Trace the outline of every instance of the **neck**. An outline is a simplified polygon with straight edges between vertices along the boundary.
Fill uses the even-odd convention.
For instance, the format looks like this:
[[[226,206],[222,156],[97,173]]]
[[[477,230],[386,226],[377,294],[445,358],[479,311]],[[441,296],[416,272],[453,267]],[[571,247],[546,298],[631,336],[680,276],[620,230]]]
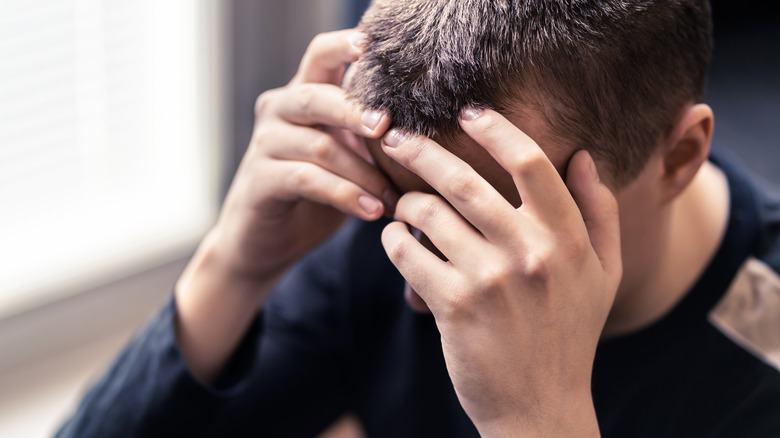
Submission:
[[[659,238],[653,258],[646,260],[642,275],[634,281],[624,281],[616,297],[615,303],[603,330],[603,338],[630,333],[647,326],[660,319],[674,307],[694,285],[717,251],[725,231],[728,220],[729,197],[727,181],[722,172],[709,162],[705,163],[688,187],[668,205],[668,211],[659,227]]]

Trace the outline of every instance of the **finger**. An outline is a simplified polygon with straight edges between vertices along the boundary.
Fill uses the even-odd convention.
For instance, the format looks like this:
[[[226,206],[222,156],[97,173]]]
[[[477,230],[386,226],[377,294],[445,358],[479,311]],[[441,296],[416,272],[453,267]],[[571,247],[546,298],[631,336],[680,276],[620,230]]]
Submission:
[[[426,313],[430,314],[431,312],[429,308],[425,302],[415,290],[406,281],[404,291],[404,296],[407,303],[412,309],[420,313]],[[413,237],[420,243],[423,234],[420,230],[412,227],[410,231]],[[441,254],[435,254],[437,257],[442,258]],[[425,244],[422,245],[429,249]]]
[[[475,264],[485,253],[486,247],[484,238],[468,223],[445,201],[439,196],[417,192],[408,192],[401,197],[397,204],[394,217],[398,220],[404,222],[421,231],[442,254],[449,261],[458,269],[467,269]]]
[[[328,171],[355,183],[378,199],[382,200],[385,205],[385,211],[390,212],[394,210],[398,197],[390,182],[379,170],[342,144],[330,134],[313,128],[278,123],[273,128],[257,132],[255,137],[260,137],[266,145],[268,156],[282,160],[304,161],[318,165]]]
[[[492,241],[503,240],[507,234],[506,223],[517,215],[513,206],[470,166],[435,142],[423,136],[408,136],[394,129],[384,136],[382,142],[383,151],[391,158],[422,178],[447,200],[463,217]]]
[[[422,300],[435,312],[437,303],[441,298],[434,295],[432,291],[446,289],[445,281],[452,281],[458,275],[454,268],[423,247],[421,243],[416,240],[409,231],[407,225],[401,222],[392,222],[385,227],[381,236],[382,243],[388,256],[412,289],[416,291]]]
[[[617,202],[609,188],[599,181],[598,172],[590,154],[584,150],[580,150],[571,158],[567,172],[567,184],[578,207],[588,232],[591,244],[600,260],[605,271],[613,281],[619,282],[622,271],[619,216]]]
[[[366,137],[377,138],[387,130],[390,124],[390,117],[381,111],[364,110],[347,100],[344,90],[336,86],[327,84],[302,84],[288,87],[279,90],[273,105],[278,116],[292,123],[309,126],[322,125],[347,129],[359,135]]]
[[[326,83],[340,86],[346,65],[357,60],[363,52],[366,38],[364,33],[351,29],[324,33],[315,36],[307,48],[297,72],[291,83],[303,83],[307,82]]]
[[[498,113],[488,109],[481,109],[470,107],[462,111],[460,124],[463,130],[473,139],[488,151],[495,160],[512,176],[523,203],[523,208],[547,221],[554,221],[572,219],[575,206],[561,177],[549,159],[536,142]]]
[[[282,182],[276,195],[278,199],[286,201],[294,201],[304,198],[322,204],[330,205],[347,214],[366,220],[375,220],[382,216],[383,211],[383,204],[374,196],[354,183],[311,163],[288,161],[280,161],[275,174]]]

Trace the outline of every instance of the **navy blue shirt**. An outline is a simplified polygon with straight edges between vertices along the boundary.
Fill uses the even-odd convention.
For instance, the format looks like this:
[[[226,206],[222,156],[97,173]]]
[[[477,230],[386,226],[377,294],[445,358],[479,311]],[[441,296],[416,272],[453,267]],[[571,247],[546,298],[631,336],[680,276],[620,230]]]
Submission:
[[[476,437],[478,433],[460,406],[445,367],[439,335],[433,317],[413,312],[403,299],[404,280],[386,257],[379,238],[386,221],[369,223],[354,220],[295,265],[274,290],[215,386],[203,385],[190,374],[174,339],[174,298],[134,338],[104,375],[89,390],[74,413],[58,433],[59,437],[248,436],[312,437],[347,411],[356,414],[369,437]],[[729,224],[723,242],[703,275],[677,306],[653,325],[629,335],[600,342],[593,371],[593,398],[603,437],[780,437],[780,333],[780,291],[780,203],[748,180],[743,172],[728,162],[713,159],[728,177],[731,199]]]

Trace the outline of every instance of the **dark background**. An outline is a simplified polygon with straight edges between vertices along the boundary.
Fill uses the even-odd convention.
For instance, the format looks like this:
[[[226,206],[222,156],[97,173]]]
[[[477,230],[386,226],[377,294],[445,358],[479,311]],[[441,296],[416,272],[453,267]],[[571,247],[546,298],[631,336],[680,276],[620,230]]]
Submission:
[[[780,131],[780,15],[777,1],[749,1],[721,0],[712,2],[714,23],[714,49],[705,102],[711,105],[715,114],[715,126],[714,147],[730,150],[760,176],[780,185],[780,142],[778,138]]]

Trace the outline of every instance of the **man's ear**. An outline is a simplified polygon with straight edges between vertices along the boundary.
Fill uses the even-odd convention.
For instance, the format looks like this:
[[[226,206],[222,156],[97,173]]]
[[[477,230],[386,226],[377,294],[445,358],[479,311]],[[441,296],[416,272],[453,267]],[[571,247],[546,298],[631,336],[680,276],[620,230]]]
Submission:
[[[664,192],[663,197],[665,201],[672,199],[685,189],[695,176],[709,154],[714,124],[714,116],[710,107],[705,104],[695,104],[686,108],[678,118],[676,123],[669,132],[663,146],[663,163],[664,169],[663,176]]]

